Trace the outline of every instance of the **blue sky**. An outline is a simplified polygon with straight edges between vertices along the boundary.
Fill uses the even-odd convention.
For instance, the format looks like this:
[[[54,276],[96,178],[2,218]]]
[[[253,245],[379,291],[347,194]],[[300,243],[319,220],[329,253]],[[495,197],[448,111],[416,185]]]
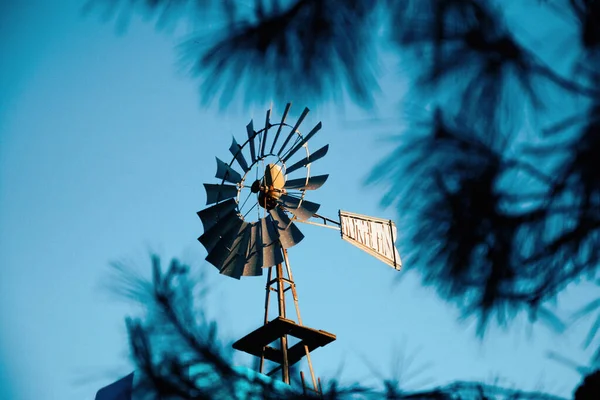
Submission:
[[[214,182],[215,156],[226,159],[232,134],[241,137],[250,118],[263,122],[268,104],[219,110],[200,106],[196,84],[178,71],[175,38],[156,32],[153,25],[134,20],[125,35],[117,35],[112,24],[102,24],[96,16],[82,16],[80,0],[52,1],[30,0],[0,6],[0,235],[0,399],[92,399],[97,389],[130,372],[123,319],[136,311],[131,305],[116,301],[105,288],[110,279],[109,261],[126,259],[142,271],[149,272],[149,251],[156,251],[166,259],[179,256],[207,274],[212,290],[205,307],[217,319],[225,339],[237,339],[257,327],[263,318],[264,277],[237,281],[219,275],[215,269],[203,261],[205,251],[196,240],[203,228],[195,213],[206,204],[202,182]],[[406,385],[410,388],[441,384],[457,379],[480,379],[490,383],[496,378],[509,385],[568,396],[581,377],[574,371],[545,357],[547,350],[558,351],[584,365],[590,355],[580,348],[587,325],[576,326],[560,337],[537,323],[531,328],[524,318],[518,319],[508,331],[492,328],[483,342],[476,341],[473,325],[458,321],[458,310],[440,301],[432,290],[421,286],[416,272],[398,272],[341,240],[335,231],[302,225],[306,240],[289,251],[305,325],[335,333],[338,341],[312,354],[318,376],[333,377],[343,365],[342,380],[367,382],[372,374],[362,358],[390,374],[396,350],[416,359],[405,373],[427,367]],[[336,217],[338,209],[396,219],[396,212],[379,208],[380,189],[362,185],[372,166],[390,150],[380,139],[390,130],[363,122],[374,117],[390,118],[395,106],[386,101],[397,86],[394,65],[383,65],[380,106],[368,112],[334,104],[312,107],[304,127],[323,121],[323,129],[312,142],[313,149],[329,143],[330,153],[312,167],[315,174],[330,173],[329,181],[309,198],[322,204],[320,214]],[[594,288],[582,287],[559,296],[560,310],[571,311],[592,295]],[[274,104],[274,115],[281,116],[284,104]],[[292,112],[296,117],[305,105],[294,103]],[[235,360],[243,364],[249,360],[240,354]]]

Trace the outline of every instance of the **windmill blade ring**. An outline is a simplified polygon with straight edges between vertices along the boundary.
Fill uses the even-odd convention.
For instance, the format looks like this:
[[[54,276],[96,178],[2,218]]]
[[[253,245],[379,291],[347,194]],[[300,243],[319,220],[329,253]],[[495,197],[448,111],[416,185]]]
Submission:
[[[298,244],[305,237],[292,220],[302,221],[311,218],[319,210],[319,204],[305,200],[306,191],[315,190],[321,187],[329,175],[310,176],[311,163],[324,157],[329,149],[327,144],[311,155],[307,144],[321,128],[320,122],[305,136],[300,131],[300,127],[310,111],[306,107],[294,123],[286,123],[291,106],[288,102],[279,122],[272,123],[271,109],[267,110],[263,129],[257,129],[252,119],[245,127],[244,141],[238,143],[234,135],[228,150],[231,156],[229,164],[216,156],[216,177],[220,183],[204,183],[207,207],[197,213],[205,231],[198,239],[207,251],[206,260],[218,269],[221,274],[237,279],[243,276],[258,276],[262,274],[262,269],[283,262],[283,250]],[[305,148],[307,154],[288,168],[286,164],[301,148]],[[288,179],[288,174],[295,172],[299,175],[301,168],[304,177]],[[249,213],[257,208],[257,219],[253,221]],[[284,133],[284,128],[291,129]]]

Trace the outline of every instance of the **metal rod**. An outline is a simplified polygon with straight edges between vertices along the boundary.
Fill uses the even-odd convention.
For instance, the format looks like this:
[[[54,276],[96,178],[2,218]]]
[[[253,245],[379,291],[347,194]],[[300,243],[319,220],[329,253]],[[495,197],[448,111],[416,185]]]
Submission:
[[[284,283],[283,279],[283,274],[282,263],[277,264],[278,292],[278,299],[279,317],[286,318],[285,302]],[[282,379],[286,384],[290,384],[289,370],[289,366],[287,350],[287,335],[283,335],[280,340],[281,345],[282,357]],[[284,252],[285,255],[285,249]]]
[[[290,284],[290,286],[292,289],[293,298],[299,325],[301,326],[303,325],[302,320],[299,309],[297,293],[295,287],[295,283],[294,283],[288,256],[287,251],[288,250],[284,249],[283,250],[284,261],[286,266],[286,271],[288,275]]]
[[[269,267],[268,270],[267,282],[266,286],[265,305],[264,324],[265,326],[268,322],[268,315],[270,295],[271,288],[270,284],[272,272],[272,267]],[[261,356],[259,368],[259,372],[263,374],[264,362],[265,359],[264,354],[264,347],[261,352]]]
[[[396,252],[394,242],[393,228],[393,224],[392,220],[389,220],[390,234],[391,239],[392,237],[392,249],[394,266],[395,270],[397,267]]]
[[[268,267],[268,273],[266,289],[265,307],[264,324],[265,326],[268,322],[268,315],[269,305],[271,286],[270,282],[272,274],[272,267]]]
[[[285,261],[286,269],[290,282],[291,280],[291,286],[295,308],[297,313],[298,323],[301,327],[303,325],[299,307],[298,298],[295,284],[293,278],[292,272],[287,251],[286,249],[283,249],[284,263]],[[315,391],[317,390],[317,384],[311,360],[310,353],[307,345],[305,343],[304,348],[313,384]]]
[[[306,387],[305,382],[304,375],[302,371],[300,371],[301,380],[302,384],[303,391],[303,395],[306,395]]]
[[[339,232],[340,228],[339,226],[335,226],[318,223],[309,221],[303,221],[298,219],[294,219],[295,222],[299,222],[301,223],[313,225],[327,228],[337,230],[338,230]]]
[[[337,225],[341,225],[342,224],[338,221],[333,220],[329,218],[325,217],[315,213],[314,216],[315,217],[319,218]]]

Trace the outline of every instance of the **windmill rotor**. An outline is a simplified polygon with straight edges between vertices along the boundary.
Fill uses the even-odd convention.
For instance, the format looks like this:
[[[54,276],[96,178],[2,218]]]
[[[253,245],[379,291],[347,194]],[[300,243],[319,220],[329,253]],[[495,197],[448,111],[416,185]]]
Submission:
[[[314,216],[320,208],[320,204],[305,199],[306,192],[318,189],[326,182],[328,175],[310,176],[310,165],[327,154],[328,144],[311,154],[307,144],[322,128],[320,121],[304,136],[299,129],[310,109],[305,108],[293,126],[285,122],[292,104],[287,103],[280,122],[271,123],[271,110],[267,110],[264,128],[256,131],[252,120],[246,127],[246,137],[241,146],[233,136],[229,151],[232,160],[228,163],[217,157],[217,167],[215,177],[221,182],[204,184],[207,208],[197,212],[205,231],[198,239],[207,250],[206,260],[218,269],[220,273],[238,279],[242,276],[261,276],[263,268],[267,268],[283,262],[283,250],[295,246],[305,237],[293,221],[304,221]],[[256,212],[256,219],[251,215]]]

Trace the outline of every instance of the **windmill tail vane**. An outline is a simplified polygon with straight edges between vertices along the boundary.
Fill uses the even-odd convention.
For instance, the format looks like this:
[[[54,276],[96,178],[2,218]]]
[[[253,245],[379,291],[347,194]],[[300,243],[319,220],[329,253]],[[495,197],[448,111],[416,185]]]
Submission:
[[[291,106],[288,102],[280,120],[272,122],[271,109],[267,110],[263,129],[255,130],[253,120],[246,127],[246,136],[241,146],[234,137],[229,148],[230,163],[217,158],[216,183],[204,183],[207,207],[197,213],[205,231],[198,239],[207,251],[206,260],[224,275],[237,279],[243,276],[260,276],[267,270],[266,298],[263,325],[235,343],[232,347],[260,358],[259,372],[263,372],[267,362],[275,364],[275,368],[268,372],[268,377],[281,370],[283,382],[290,384],[289,367],[306,357],[309,367],[314,391],[320,394],[320,383],[315,377],[309,353],[335,340],[336,336],[328,332],[309,328],[302,324],[296,287],[293,278],[287,250],[301,242],[305,237],[295,223],[311,224],[339,230],[343,239],[374,256],[399,271],[402,264],[395,246],[397,230],[393,221],[340,211],[338,221],[318,215],[320,204],[307,200],[307,195],[323,186],[330,175],[311,175],[311,167],[328,153],[329,145],[325,145],[311,153],[308,144],[323,127],[320,121],[304,135],[299,128],[310,111],[306,107],[293,125],[286,122]],[[287,318],[285,294],[288,289],[292,292],[297,321]],[[269,320],[269,307],[271,291],[277,293],[277,318]],[[299,340],[290,348],[287,340],[289,335]],[[270,347],[273,341],[279,341],[279,347]]]

